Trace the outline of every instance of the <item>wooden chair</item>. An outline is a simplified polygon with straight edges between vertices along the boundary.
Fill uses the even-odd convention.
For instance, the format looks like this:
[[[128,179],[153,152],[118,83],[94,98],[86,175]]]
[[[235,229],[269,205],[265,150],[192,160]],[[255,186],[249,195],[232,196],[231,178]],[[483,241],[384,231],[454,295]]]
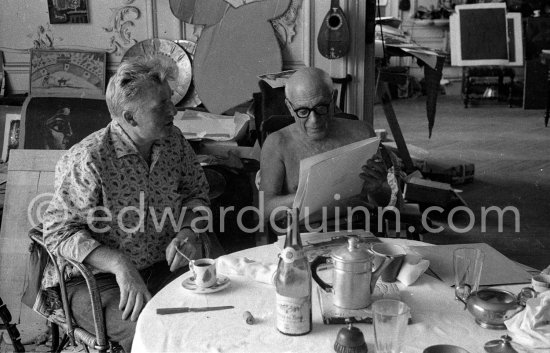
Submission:
[[[343,78],[332,78],[333,83],[334,83],[340,86],[339,93],[338,106],[343,113],[346,109],[345,108],[346,100],[347,88],[349,84],[352,80],[352,75],[348,74]]]
[[[61,279],[58,287],[52,288],[40,293],[41,297],[38,303],[34,305],[33,309],[46,318],[51,323],[52,343],[52,352],[61,352],[65,346],[70,341],[73,347],[77,342],[83,344],[88,353],[88,346],[101,353],[105,352],[109,349],[110,345],[107,339],[102,306],[100,294],[96,284],[95,279],[91,271],[83,264],[73,260],[66,258],[67,262],[79,271],[87,285],[91,303],[90,311],[92,312],[94,323],[94,332],[89,332],[78,326],[72,316],[66,289],[65,281]],[[31,247],[31,251],[41,252],[41,256],[46,256],[54,265],[58,278],[63,279],[65,275],[66,266],[59,268],[57,264],[56,258],[46,247],[43,241],[42,231],[40,227],[36,227],[29,232],[29,236],[32,242]],[[65,334],[59,342],[60,333],[60,327]]]
[[[38,225],[41,214],[44,210],[53,190],[55,165],[65,151],[51,150],[11,150],[2,223],[0,234],[0,295],[8,305],[14,317],[21,322],[49,322],[52,329],[52,352],[60,352],[69,340],[73,343],[81,342],[88,351],[88,347],[104,352],[109,349],[109,343],[106,338],[101,302],[94,278],[86,267],[79,263],[67,260],[84,275],[89,288],[95,324],[95,332],[87,332],[74,323],[69,307],[63,281],[60,286],[47,291],[43,296],[53,309],[45,313],[29,309],[21,304],[21,296],[31,279],[38,280],[42,273],[29,273],[29,262],[31,254],[54,260],[54,255],[48,252],[43,244],[40,228],[29,231]],[[59,328],[65,333],[59,342]],[[66,270],[56,268],[59,275]],[[30,245],[26,235],[30,236]]]

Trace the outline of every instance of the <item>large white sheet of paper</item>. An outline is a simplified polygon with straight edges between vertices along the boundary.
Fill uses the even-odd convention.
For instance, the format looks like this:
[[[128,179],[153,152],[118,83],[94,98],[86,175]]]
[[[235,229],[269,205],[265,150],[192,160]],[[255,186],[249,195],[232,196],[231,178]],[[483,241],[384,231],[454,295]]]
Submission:
[[[424,247],[426,246],[411,247],[424,258],[430,260],[430,269],[438,275],[442,281],[451,286],[454,285],[453,251],[458,248],[477,248],[482,250],[485,254],[482,270],[480,285],[485,286],[526,283],[530,283],[531,279],[531,275],[523,268],[486,243],[475,243],[471,244],[461,244],[443,245]]]
[[[300,162],[300,172],[298,189],[292,207],[300,209],[300,220],[307,216],[315,214],[325,207],[330,211],[343,200],[359,194],[363,185],[363,181],[360,177],[361,166],[377,152],[380,142],[379,138],[375,137],[360,141],[317,155],[305,159]]]

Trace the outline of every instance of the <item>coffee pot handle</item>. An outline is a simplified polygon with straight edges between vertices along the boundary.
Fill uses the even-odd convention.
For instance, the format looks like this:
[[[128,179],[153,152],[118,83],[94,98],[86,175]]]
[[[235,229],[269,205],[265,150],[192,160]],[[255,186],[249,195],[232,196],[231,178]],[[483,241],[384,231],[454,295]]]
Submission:
[[[328,264],[331,259],[330,257],[324,256],[318,256],[312,261],[311,266],[312,277],[315,281],[325,292],[330,293],[333,291],[333,287],[325,282],[318,276],[317,271],[318,267],[323,264]]]

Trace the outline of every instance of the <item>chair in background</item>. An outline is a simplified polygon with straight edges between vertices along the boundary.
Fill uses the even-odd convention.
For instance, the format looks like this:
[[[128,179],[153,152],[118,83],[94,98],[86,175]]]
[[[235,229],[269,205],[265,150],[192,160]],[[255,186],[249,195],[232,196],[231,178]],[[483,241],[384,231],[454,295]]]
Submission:
[[[340,89],[339,90],[339,97],[338,101],[339,101],[338,105],[339,109],[343,112],[345,111],[347,88],[349,84],[352,80],[352,75],[348,74],[343,78],[332,78],[333,82],[334,83],[338,85],[339,85]]]

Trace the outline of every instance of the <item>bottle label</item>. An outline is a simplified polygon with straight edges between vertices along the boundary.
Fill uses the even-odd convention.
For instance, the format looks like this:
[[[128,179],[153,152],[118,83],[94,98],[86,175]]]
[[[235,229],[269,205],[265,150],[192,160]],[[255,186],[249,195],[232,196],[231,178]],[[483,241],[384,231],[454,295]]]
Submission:
[[[287,247],[282,250],[282,251],[280,256],[285,263],[293,263],[295,260],[303,258],[304,256],[303,250],[296,250],[292,247]]]
[[[276,295],[277,328],[281,332],[286,334],[297,335],[308,333],[311,329],[311,297],[308,296],[296,298],[288,297],[277,294]]]

